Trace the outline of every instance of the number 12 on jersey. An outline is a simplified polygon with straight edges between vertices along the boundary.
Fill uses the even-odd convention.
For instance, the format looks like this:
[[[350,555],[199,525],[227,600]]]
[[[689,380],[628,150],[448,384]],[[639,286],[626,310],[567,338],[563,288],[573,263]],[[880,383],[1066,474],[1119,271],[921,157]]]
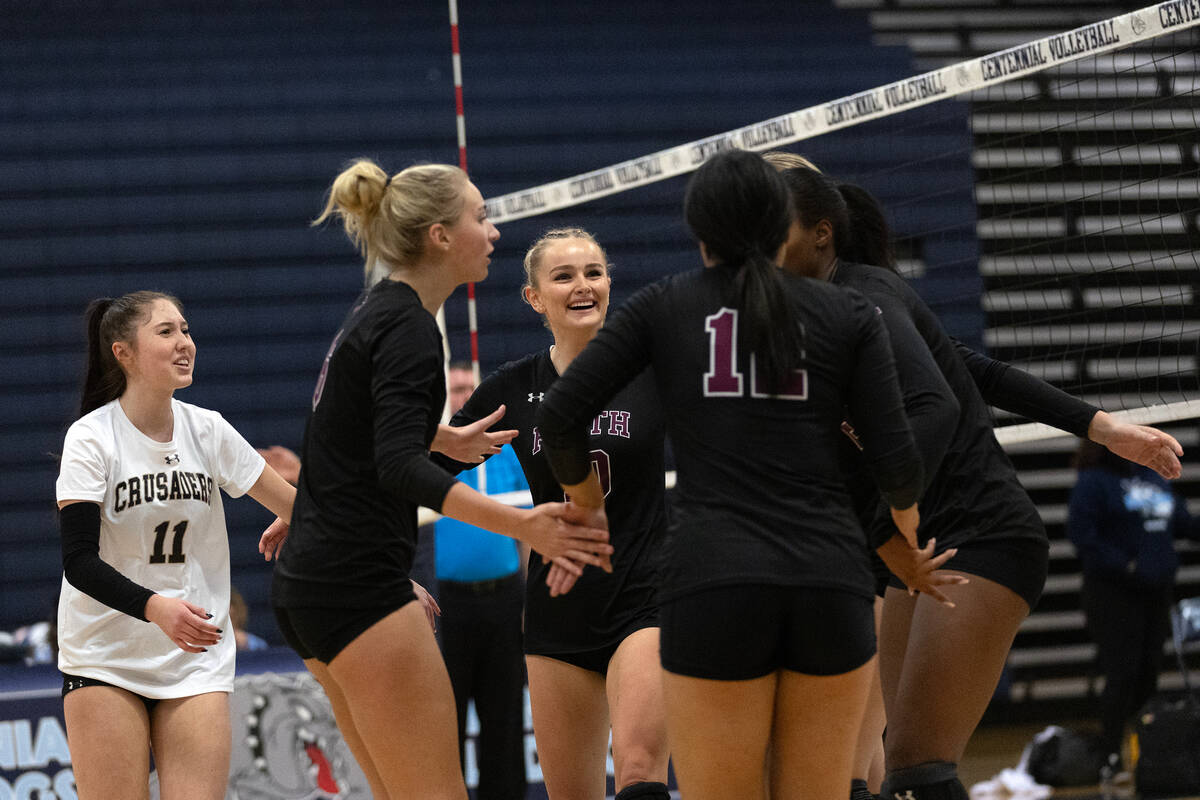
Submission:
[[[709,339],[709,369],[703,376],[703,396],[708,397],[744,397],[744,377],[738,366],[737,334],[738,310],[724,307],[717,312],[705,318],[705,326]],[[765,380],[758,375],[755,354],[750,354],[750,398],[763,399],[807,400],[808,378],[806,368],[795,369],[783,384],[781,391],[773,394],[768,391]]]

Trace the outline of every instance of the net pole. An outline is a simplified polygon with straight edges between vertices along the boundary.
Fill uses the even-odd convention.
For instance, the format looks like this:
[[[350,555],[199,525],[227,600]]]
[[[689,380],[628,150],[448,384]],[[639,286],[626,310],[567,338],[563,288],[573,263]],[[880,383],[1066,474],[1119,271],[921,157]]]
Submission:
[[[457,141],[459,166],[464,172],[468,170],[462,78],[460,39],[459,34],[457,0],[448,0],[451,32],[453,78],[455,99]],[[479,383],[481,379],[479,357],[475,283],[467,283],[468,328],[469,332],[470,355],[475,383]]]
[[[462,79],[461,54],[457,0],[448,0],[448,6],[451,34],[451,53],[456,115],[456,129],[459,167],[466,173],[468,169]],[[467,293],[468,327],[471,366],[474,384],[478,386],[481,381],[481,373],[479,357],[476,297],[475,282],[469,282],[466,287]],[[480,465],[477,470],[479,492],[486,494],[487,486],[485,465]],[[444,312],[439,315],[439,323],[445,338]]]

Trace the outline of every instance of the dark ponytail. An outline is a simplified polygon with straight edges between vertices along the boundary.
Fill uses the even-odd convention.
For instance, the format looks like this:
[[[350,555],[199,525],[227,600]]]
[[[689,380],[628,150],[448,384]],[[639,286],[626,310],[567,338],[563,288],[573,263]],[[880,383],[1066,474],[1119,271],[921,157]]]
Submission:
[[[80,406],[81,417],[121,396],[127,387],[125,375],[112,352],[112,344],[117,341],[132,341],[136,334],[136,328],[148,313],[148,307],[157,300],[163,299],[172,303],[182,312],[182,305],[175,297],[159,292],[139,291],[116,298],[100,298],[89,303],[85,313],[87,333],[87,359]]]
[[[837,188],[845,203],[848,215],[848,235],[836,240],[837,256],[845,261],[884,267],[894,272],[898,271],[890,231],[883,208],[879,202],[870,192],[852,183],[839,183]]]
[[[787,239],[793,214],[788,189],[777,172],[759,154],[733,149],[712,157],[698,169],[689,184],[685,199],[685,219],[712,259],[734,272],[731,301],[739,310],[739,350],[755,354],[769,391],[775,393],[800,362],[803,345],[801,327],[792,316],[785,296],[782,274],[773,259]]]

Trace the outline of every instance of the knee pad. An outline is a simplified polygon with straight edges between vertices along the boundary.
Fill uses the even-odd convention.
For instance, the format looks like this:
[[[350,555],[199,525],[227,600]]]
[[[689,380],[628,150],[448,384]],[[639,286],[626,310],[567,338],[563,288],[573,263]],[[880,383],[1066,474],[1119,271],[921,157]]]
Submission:
[[[613,800],[669,800],[669,794],[666,784],[659,782],[635,782],[620,790]]]
[[[934,761],[898,770],[888,772],[884,779],[880,793],[882,800],[968,800],[969,794],[957,776],[957,764],[949,762]]]
[[[866,780],[856,778],[851,780],[850,795],[850,800],[875,800],[875,795],[870,791]]]

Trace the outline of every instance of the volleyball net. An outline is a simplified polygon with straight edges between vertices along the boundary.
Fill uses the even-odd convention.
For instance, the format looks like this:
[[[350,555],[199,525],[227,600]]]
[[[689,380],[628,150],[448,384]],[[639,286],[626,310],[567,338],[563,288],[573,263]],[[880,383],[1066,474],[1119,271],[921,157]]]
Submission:
[[[489,216],[506,232],[520,224],[519,242],[531,240],[538,230],[574,223],[594,228],[619,269],[623,256],[651,262],[663,275],[697,259],[679,213],[685,177],[714,153],[734,148],[799,151],[834,178],[858,183],[879,197],[890,216],[900,265],[952,333],[1110,411],[1120,411],[1147,423],[1200,417],[1195,396],[1200,315],[1195,308],[1200,180],[1199,11],[1191,2],[1166,2],[574,176],[488,199]],[[1038,428],[1009,434],[1040,436]]]
[[[697,249],[682,221],[682,196],[688,175],[714,153],[736,148],[760,151],[783,149],[803,154],[833,178],[858,184],[879,198],[889,217],[898,265],[953,335],[1130,421],[1156,424],[1200,418],[1197,370],[1200,317],[1195,291],[1200,261],[1200,138],[1200,12],[1193,1],[1165,2],[597,169],[487,199],[489,215],[509,242],[528,243],[550,227],[582,226],[594,232],[615,266],[614,302],[653,279],[698,265]],[[1062,432],[996,412],[997,435],[1005,444],[1062,436]]]

